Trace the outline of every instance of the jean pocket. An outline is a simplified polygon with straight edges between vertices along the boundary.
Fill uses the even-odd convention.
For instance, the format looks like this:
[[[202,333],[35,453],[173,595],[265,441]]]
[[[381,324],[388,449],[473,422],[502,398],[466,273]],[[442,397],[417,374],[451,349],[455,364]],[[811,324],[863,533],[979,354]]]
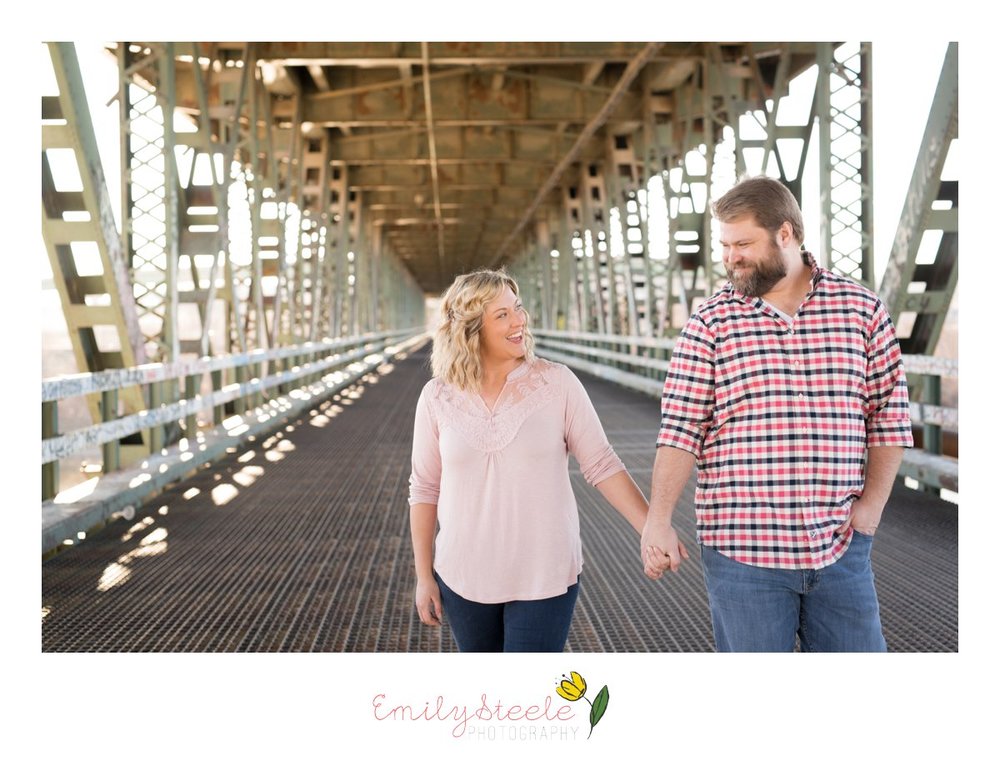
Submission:
[[[850,543],[848,546],[848,553],[860,560],[863,558],[866,563],[870,557],[872,552],[874,536],[855,529],[852,533]],[[849,552],[854,549],[854,553]]]

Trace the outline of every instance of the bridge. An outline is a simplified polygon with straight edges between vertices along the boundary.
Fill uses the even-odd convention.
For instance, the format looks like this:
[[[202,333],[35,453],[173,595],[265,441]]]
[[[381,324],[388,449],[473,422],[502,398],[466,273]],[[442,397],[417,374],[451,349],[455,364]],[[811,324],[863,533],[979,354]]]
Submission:
[[[917,446],[906,455],[873,555],[888,645],[892,651],[953,652],[958,650],[958,362],[944,355],[958,274],[958,184],[944,170],[957,131],[957,43],[945,55],[891,251],[879,258],[873,232],[872,43],[600,43],[118,42],[106,50],[117,65],[121,163],[112,176],[103,163],[75,45],[50,42],[51,86],[42,99],[42,231],[74,367],[43,378],[41,460],[42,648],[43,652],[445,652],[454,649],[447,631],[421,627],[413,609],[406,491],[413,406],[424,381],[436,298],[457,273],[505,265],[520,283],[542,355],[571,366],[585,383],[617,452],[647,495],[658,419],[658,396],[675,338],[689,313],[726,281],[708,204],[743,174],[766,172],[784,181],[819,225],[807,234],[820,264],[877,290],[898,326],[908,377]],[[696,557],[674,578],[656,584],[641,576],[635,535],[574,472],[585,550],[585,578],[568,648],[573,653],[711,651],[711,630]],[[677,518],[683,539],[695,546],[691,484]],[[804,89],[806,107],[793,117],[782,107]]]

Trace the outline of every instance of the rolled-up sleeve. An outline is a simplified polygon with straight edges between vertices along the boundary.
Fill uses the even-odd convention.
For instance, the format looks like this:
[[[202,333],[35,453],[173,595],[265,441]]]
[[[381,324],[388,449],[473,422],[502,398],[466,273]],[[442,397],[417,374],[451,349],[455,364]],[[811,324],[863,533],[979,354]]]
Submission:
[[[595,486],[616,473],[626,469],[609,443],[595,409],[581,382],[571,370],[564,368],[564,380],[566,391],[565,420],[565,440],[568,449],[578,461],[583,476],[588,483]]]
[[[906,380],[901,351],[891,319],[883,304],[879,300],[869,327],[864,409],[868,447],[885,446],[913,447],[913,441]]]
[[[673,350],[661,398],[661,424],[655,446],[669,446],[685,450],[696,456],[700,454],[706,432],[711,424],[715,403],[715,380],[714,339],[708,327],[697,314],[689,319],[677,341]]]
[[[438,427],[431,410],[429,386],[425,386],[418,400],[415,413],[410,477],[409,482],[409,504],[437,504],[440,490],[441,462]]]

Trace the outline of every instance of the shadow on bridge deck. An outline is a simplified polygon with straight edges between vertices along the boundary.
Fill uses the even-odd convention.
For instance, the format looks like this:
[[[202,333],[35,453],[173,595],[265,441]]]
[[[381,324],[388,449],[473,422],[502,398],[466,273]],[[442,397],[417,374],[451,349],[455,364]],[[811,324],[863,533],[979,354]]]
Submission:
[[[420,624],[412,605],[413,577],[408,520],[407,493],[413,408],[428,374],[424,349],[365,383],[349,389],[267,439],[256,441],[151,501],[131,523],[117,522],[43,563],[42,651],[201,651],[453,652],[448,628],[433,630]],[[567,648],[579,652],[712,651],[711,630],[697,552],[677,575],[654,583],[642,575],[633,531],[574,470],[573,480],[580,507],[585,561],[579,601]],[[957,651],[958,512],[956,506],[898,486],[885,513],[873,556],[887,642],[892,651]],[[657,400],[581,375],[617,452],[647,495],[659,413]],[[677,528],[690,548],[695,549],[692,481],[676,514]]]

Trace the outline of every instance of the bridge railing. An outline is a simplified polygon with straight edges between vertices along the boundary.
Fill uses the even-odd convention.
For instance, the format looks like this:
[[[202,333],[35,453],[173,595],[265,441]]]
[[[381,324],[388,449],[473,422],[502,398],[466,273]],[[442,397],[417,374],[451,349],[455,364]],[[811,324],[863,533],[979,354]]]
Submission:
[[[424,339],[424,329],[404,329],[236,354],[49,378],[42,381],[43,436],[41,446],[43,493],[43,552],[51,550],[130,507],[134,508],[150,494],[230,450],[246,437],[265,433],[351,384]],[[62,501],[57,493],[59,461],[101,447],[103,475],[89,495]],[[58,401],[99,394],[102,422],[70,431],[59,433]],[[121,467],[122,440],[145,433],[149,453],[136,465]],[[119,415],[119,391],[139,386],[147,408]],[[199,427],[198,413],[210,413],[213,427],[205,429]],[[212,392],[200,393],[205,375],[211,375]]]
[[[657,397],[661,395],[665,375],[675,340],[670,338],[656,338],[545,330],[533,330],[538,352],[547,357],[588,373]],[[916,481],[925,489],[958,491],[958,460],[943,453],[943,435],[946,431],[958,433],[958,412],[956,408],[942,406],[940,399],[941,378],[958,378],[958,363],[954,360],[918,355],[903,355],[910,389],[920,388],[920,401],[911,400],[910,408],[917,446],[905,452],[900,474]]]

